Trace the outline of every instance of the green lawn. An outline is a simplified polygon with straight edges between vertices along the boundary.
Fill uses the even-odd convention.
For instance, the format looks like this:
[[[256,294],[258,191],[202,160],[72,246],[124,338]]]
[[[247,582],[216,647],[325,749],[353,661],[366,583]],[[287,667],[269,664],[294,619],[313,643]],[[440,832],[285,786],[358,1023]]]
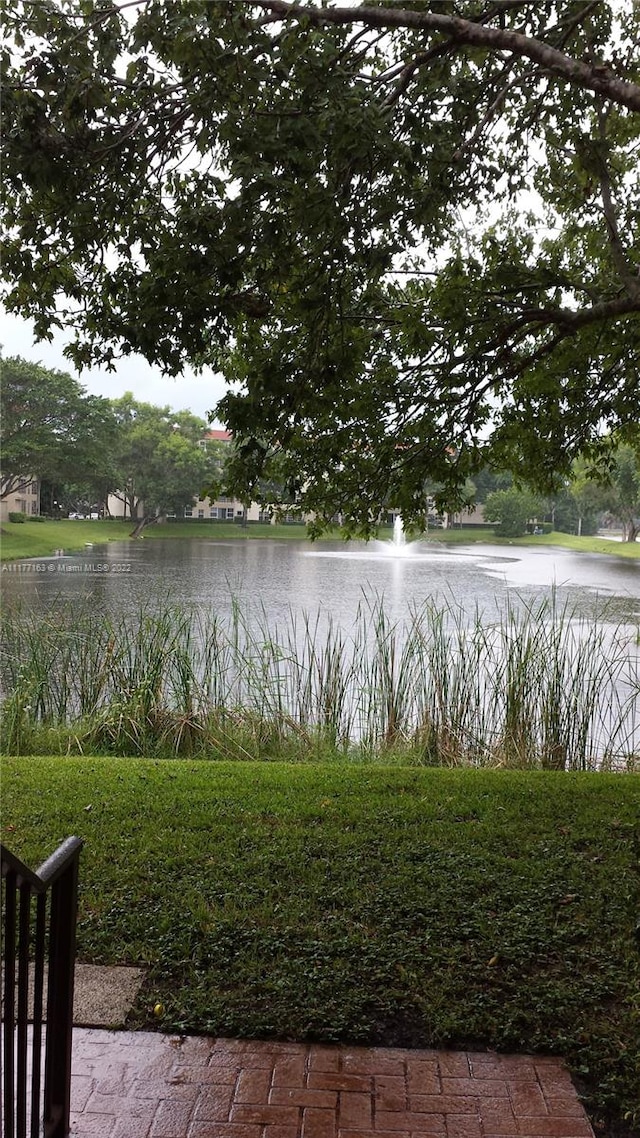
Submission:
[[[556,531],[546,535],[516,539],[507,543],[517,545],[530,545],[555,546],[578,552],[595,553],[600,553],[630,558],[640,558],[640,542],[631,543],[615,541],[597,536],[589,536],[581,537]]]
[[[0,556],[3,561],[24,558],[47,556],[53,554],[56,549],[64,549],[66,553],[83,549],[86,543],[102,543],[115,540],[127,540],[131,530],[131,523],[69,520],[36,522],[28,521],[24,523],[2,522],[2,539]]]
[[[637,915],[640,778],[620,776],[245,763],[41,758],[4,759],[3,841],[35,866],[69,833],[83,837],[78,954],[86,962],[143,964],[150,971],[132,1022],[149,1028],[157,999],[166,1006],[163,1029],[235,1035],[403,1045],[491,1048],[563,1054],[586,1091],[588,1108],[604,1134],[633,1132],[615,1127],[640,1115],[640,955],[635,935]]]
[[[11,560],[52,555],[57,548],[72,552],[83,549],[87,543],[98,544],[114,541],[128,541],[133,523],[120,521],[61,520],[55,521],[16,523],[3,522],[0,560]],[[583,552],[602,553],[618,556],[640,558],[640,542],[627,544],[596,537],[581,537],[555,532],[545,536],[508,539],[497,537],[492,526],[448,529],[431,529],[419,540],[450,544],[470,544],[478,542],[519,545],[550,545]],[[244,540],[262,538],[282,540],[306,540],[306,528],[298,525],[282,525],[252,524],[244,528],[235,523],[184,521],[152,526],[144,531],[143,540],[173,539]],[[380,529],[381,539],[390,539],[391,528]],[[337,531],[329,536],[339,541],[340,536]]]
[[[2,546],[0,557],[4,560],[52,555],[56,549],[62,548],[66,553],[82,550],[87,543],[100,544],[115,541],[129,541],[132,528],[131,521],[107,520],[101,521],[67,520],[18,523],[4,522],[2,528]],[[170,523],[151,526],[144,531],[143,540],[199,538],[228,540],[232,537],[243,541],[248,536],[304,540],[307,531],[301,526],[272,526],[255,524],[245,530],[235,523],[197,522]]]

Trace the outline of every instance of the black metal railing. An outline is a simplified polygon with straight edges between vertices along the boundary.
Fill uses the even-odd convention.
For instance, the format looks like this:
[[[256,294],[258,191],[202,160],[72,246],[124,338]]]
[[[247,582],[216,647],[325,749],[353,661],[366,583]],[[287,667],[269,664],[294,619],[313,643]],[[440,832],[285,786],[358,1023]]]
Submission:
[[[69,1130],[78,868],[82,839],[70,836],[35,873],[2,845],[1,852],[4,921],[3,938],[3,1035],[2,1046],[3,1138],[66,1138]],[[47,980],[46,1031],[43,1056],[44,987]],[[30,988],[34,1007],[29,1018]]]

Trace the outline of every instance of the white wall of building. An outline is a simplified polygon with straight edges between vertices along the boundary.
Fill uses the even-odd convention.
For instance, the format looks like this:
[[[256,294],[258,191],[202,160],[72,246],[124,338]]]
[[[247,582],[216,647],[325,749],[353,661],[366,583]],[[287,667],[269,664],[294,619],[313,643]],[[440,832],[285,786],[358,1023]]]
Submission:
[[[23,486],[0,501],[0,521],[7,521],[9,512],[20,512],[32,517],[40,514],[40,483],[38,479],[31,479]]]

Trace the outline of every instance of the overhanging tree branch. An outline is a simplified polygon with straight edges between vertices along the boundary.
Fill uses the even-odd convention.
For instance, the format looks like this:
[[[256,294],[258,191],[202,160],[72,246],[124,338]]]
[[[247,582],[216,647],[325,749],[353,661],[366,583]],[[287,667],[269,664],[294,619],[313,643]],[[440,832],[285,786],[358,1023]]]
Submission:
[[[640,297],[622,296],[616,299],[595,304],[590,307],[576,310],[565,308],[558,309],[548,308],[537,308],[523,309],[519,315],[519,323],[525,323],[543,325],[559,325],[571,332],[596,323],[640,313]]]
[[[613,262],[623,285],[631,297],[640,305],[640,278],[633,272],[622,244],[613,196],[610,172],[601,150],[606,151],[606,115],[600,106],[598,116],[599,136],[596,143],[591,149],[591,156],[599,183],[602,202]]]
[[[4,474],[0,476],[0,500],[4,499],[10,495],[22,492],[30,485],[33,480],[32,476]]]
[[[362,9],[348,0],[255,0],[175,5],[140,0],[135,18],[86,26],[96,16],[82,0],[39,6],[15,3],[16,51],[5,76],[6,281],[8,307],[35,318],[37,334],[46,339],[54,325],[76,323],[72,357],[79,367],[138,351],[172,375],[208,363],[232,385],[217,410],[239,442],[243,486],[262,475],[264,463],[253,447],[257,430],[286,447],[282,481],[297,485],[307,508],[329,518],[340,500],[347,517],[366,526],[389,494],[407,517],[420,511],[426,470],[450,487],[470,468],[465,456],[455,470],[446,456],[451,437],[460,452],[473,454],[491,439],[522,476],[536,478],[538,469],[568,472],[574,451],[607,429],[622,430],[638,421],[637,379],[640,327],[632,221],[638,209],[634,164],[640,121],[640,81],[633,49],[640,35],[640,17],[634,9],[624,20],[596,0],[489,0],[436,4],[366,0]],[[145,486],[145,510],[159,503]],[[539,195],[529,211],[523,191]]]
[[[495,52],[504,51],[529,59],[550,73],[563,79],[572,85],[595,92],[612,101],[633,111],[640,112],[640,86],[620,78],[604,63],[585,63],[539,40],[505,28],[488,27],[480,23],[455,16],[390,7],[320,8],[279,0],[248,0],[247,6],[271,12],[276,18],[308,22],[315,25],[344,25],[363,24],[371,28],[403,28],[440,33],[456,43]]]

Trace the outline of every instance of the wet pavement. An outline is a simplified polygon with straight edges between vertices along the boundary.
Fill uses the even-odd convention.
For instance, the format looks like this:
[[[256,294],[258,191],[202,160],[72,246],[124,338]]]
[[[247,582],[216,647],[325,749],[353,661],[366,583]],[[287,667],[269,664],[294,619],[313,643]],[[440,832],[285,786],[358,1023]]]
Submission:
[[[75,1138],[384,1138],[410,1138],[423,1135],[438,1138],[593,1138],[593,1131],[562,1061],[553,1057],[500,1055],[490,1052],[455,1052],[248,1041],[74,1028],[71,1134]]]

